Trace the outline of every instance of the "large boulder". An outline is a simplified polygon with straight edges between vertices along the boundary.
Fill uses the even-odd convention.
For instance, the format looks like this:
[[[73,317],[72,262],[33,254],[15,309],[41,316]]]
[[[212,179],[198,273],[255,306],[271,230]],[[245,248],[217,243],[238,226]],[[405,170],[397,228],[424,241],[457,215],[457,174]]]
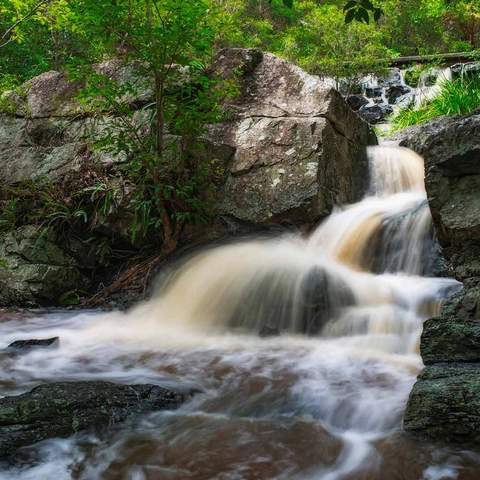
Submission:
[[[239,84],[240,94],[227,105],[230,121],[209,128],[207,139],[213,146],[227,146],[229,152],[227,177],[218,208],[218,213],[251,223],[287,222],[298,223],[314,222],[328,214],[334,205],[358,201],[365,192],[368,176],[366,146],[376,144],[376,138],[369,126],[350,109],[341,95],[318,77],[310,75],[294,65],[275,56],[253,49],[227,49],[220,51],[212,67],[225,78],[234,77]]]
[[[409,432],[424,436],[426,435],[432,438],[443,442],[472,443],[480,443],[480,378],[478,365],[469,363],[450,363],[427,366],[420,375],[411,393],[404,419],[404,424]]]
[[[440,241],[445,248],[451,250],[450,258],[462,251],[467,253],[473,245],[480,245],[480,198],[478,194],[480,187],[480,110],[469,115],[449,117],[442,117],[422,125],[405,129],[392,139],[401,145],[412,149],[424,157],[426,168],[426,186],[430,206]],[[472,274],[461,275],[462,279],[471,276],[480,275],[480,269]],[[454,262],[456,267],[464,261],[460,260]]]
[[[79,382],[59,382],[39,386],[28,392],[20,395],[0,398],[0,457],[8,457],[14,455],[18,449],[52,437],[66,437],[86,429],[97,429],[119,423],[132,415],[157,410],[176,408],[187,399],[192,392],[181,393],[156,385],[147,384],[133,385],[123,385],[100,381],[83,381]]]
[[[368,183],[367,146],[377,142],[372,129],[350,109],[341,95],[324,81],[277,57],[254,49],[227,49],[219,52],[209,73],[237,82],[240,94],[225,100],[225,122],[209,126],[202,140],[203,147],[191,153],[218,166],[219,178],[212,210],[217,214],[212,226],[185,228],[183,239],[212,239],[236,231],[249,232],[282,224],[307,227],[329,214],[334,205],[354,202],[362,198]],[[107,111],[92,111],[77,98],[83,82],[69,80],[65,73],[47,72],[25,83],[18,93],[10,92],[12,111],[0,113],[0,185],[14,186],[21,182],[34,182],[36,186],[55,184],[80,186],[85,172],[98,173],[114,192],[114,208],[95,225],[96,232],[110,240],[110,244],[123,251],[142,247],[141,240],[132,241],[129,228],[133,223],[134,214],[131,199],[135,189],[124,167],[127,156],[95,148],[105,137],[119,132],[121,119]],[[144,70],[141,65],[126,66],[114,60],[95,66],[96,70],[123,84],[127,82],[137,87],[134,93],[124,98],[134,109],[132,120],[142,133],[149,131],[150,119],[148,108],[152,96],[149,75],[139,76]],[[40,289],[40,274],[37,270],[31,281],[25,269],[15,266],[18,272],[13,279],[9,270],[10,285],[0,296],[18,304],[34,298],[33,284]],[[170,163],[175,163],[185,142],[177,135],[167,135],[165,141]],[[188,81],[188,73],[178,68],[174,81]],[[43,303],[54,294],[46,297],[48,288],[43,289],[36,302]],[[51,264],[53,269],[64,268],[63,264]],[[73,282],[60,283],[69,289]]]
[[[57,303],[62,296],[70,291],[88,288],[89,280],[81,273],[78,261],[62,249],[54,240],[51,235],[33,226],[24,226],[3,235],[0,239],[0,306],[17,305],[37,305]]]
[[[47,179],[53,181],[60,179],[73,172],[78,172],[88,156],[88,151],[85,139],[87,120],[83,119],[72,121],[57,118],[31,119],[0,114],[0,182],[9,185],[25,180],[36,180]]]
[[[218,201],[217,213],[253,223],[260,223],[284,221],[298,223],[315,221],[329,213],[333,205],[354,202],[365,192],[368,168],[365,147],[376,143],[376,137],[368,125],[353,113],[339,93],[318,77],[308,74],[298,67],[273,55],[253,49],[226,49],[220,51],[213,63],[212,73],[239,82],[240,94],[233,100],[225,101],[229,121],[211,126],[206,136],[207,154],[220,162],[227,172],[225,185]],[[121,156],[113,156],[91,148],[91,143],[116,126],[115,119],[106,113],[95,115],[76,99],[82,82],[68,80],[67,74],[51,71],[34,78],[24,84],[14,104],[14,114],[0,114],[0,182],[10,184],[27,179],[46,179],[54,181],[79,170],[86,161],[98,162],[108,166],[126,160]],[[137,89],[135,97],[128,100],[134,107],[141,106],[151,99],[152,92],[145,77],[139,78],[134,66],[126,66],[112,60],[96,66],[96,70],[121,83],[134,84]]]
[[[425,373],[421,375],[411,394],[405,417],[405,429],[439,438],[479,442],[480,437],[474,432],[480,430],[480,419],[474,412],[480,399],[480,392],[477,388],[480,380],[480,286],[480,110],[466,116],[442,117],[422,125],[405,129],[392,139],[401,145],[412,149],[424,157],[426,168],[426,188],[437,235],[448,263],[451,274],[464,283],[464,289],[446,302],[440,315],[425,322],[421,342],[421,351],[424,362],[428,365]]]

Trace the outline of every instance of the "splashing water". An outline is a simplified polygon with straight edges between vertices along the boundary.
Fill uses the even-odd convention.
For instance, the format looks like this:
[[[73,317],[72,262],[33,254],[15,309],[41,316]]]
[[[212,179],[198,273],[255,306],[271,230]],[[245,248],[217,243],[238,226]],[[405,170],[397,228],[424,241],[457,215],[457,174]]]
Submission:
[[[164,275],[153,298],[126,312],[35,315],[0,323],[3,343],[22,338],[61,336],[58,350],[35,351],[20,357],[0,357],[0,381],[4,394],[19,393],[45,381],[103,379],[127,383],[155,382],[176,387],[196,385],[203,391],[177,411],[148,414],[104,434],[85,434],[69,439],[45,441],[38,445],[40,464],[0,468],[0,479],[145,479],[244,480],[254,479],[343,480],[475,478],[480,459],[473,454],[421,443],[401,435],[401,420],[407,397],[422,364],[417,349],[422,322],[458,284],[447,278],[435,278],[435,240],[423,182],[423,159],[405,149],[378,146],[369,151],[371,184],[368,195],[358,204],[336,209],[308,238],[292,235],[232,243],[195,254]]]

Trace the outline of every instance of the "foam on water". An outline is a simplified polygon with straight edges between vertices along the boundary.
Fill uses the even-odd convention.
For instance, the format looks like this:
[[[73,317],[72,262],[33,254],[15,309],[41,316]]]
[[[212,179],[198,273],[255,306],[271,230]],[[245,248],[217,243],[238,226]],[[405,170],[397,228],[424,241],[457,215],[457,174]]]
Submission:
[[[451,279],[422,276],[428,269],[423,252],[435,243],[424,187],[422,158],[405,149],[378,147],[371,150],[371,187],[367,197],[355,205],[339,208],[308,237],[291,235],[233,243],[196,253],[165,273],[153,298],[125,312],[35,315],[0,323],[1,341],[7,344],[19,338],[61,337],[59,349],[33,351],[20,357],[0,356],[0,384],[4,394],[20,393],[40,383],[63,380],[103,379],[126,383],[156,382],[178,388],[197,387],[203,390],[176,412],[159,412],[129,421],[104,435],[87,433],[71,439],[46,441],[39,445],[40,464],[0,468],[0,480],[44,478],[67,479],[206,479],[370,480],[391,478],[402,458],[415,459],[402,478],[437,480],[459,477],[480,459],[464,452],[440,452],[436,447],[406,439],[399,433],[406,400],[421,366],[418,345],[422,322],[458,284]]]

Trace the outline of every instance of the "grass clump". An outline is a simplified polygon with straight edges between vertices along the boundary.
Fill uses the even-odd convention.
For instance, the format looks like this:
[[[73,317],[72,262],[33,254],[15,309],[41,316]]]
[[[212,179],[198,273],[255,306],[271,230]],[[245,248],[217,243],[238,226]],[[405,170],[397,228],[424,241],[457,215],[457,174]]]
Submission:
[[[470,113],[480,106],[480,77],[463,77],[443,83],[440,94],[431,100],[420,105],[420,107],[412,106],[400,111],[393,116],[392,121],[392,131],[398,131],[407,127],[423,123],[440,116],[449,115],[458,115]]]

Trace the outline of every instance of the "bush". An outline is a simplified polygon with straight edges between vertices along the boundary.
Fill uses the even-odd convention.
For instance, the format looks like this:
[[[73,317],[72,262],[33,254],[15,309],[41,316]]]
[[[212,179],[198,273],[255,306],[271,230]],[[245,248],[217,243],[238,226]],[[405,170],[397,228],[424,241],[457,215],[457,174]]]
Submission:
[[[392,117],[392,131],[397,131],[410,126],[420,124],[440,116],[466,114],[471,112],[480,106],[480,77],[473,78],[460,78],[450,81],[446,81],[442,86],[440,94],[436,97],[418,107],[413,106],[400,111]]]

